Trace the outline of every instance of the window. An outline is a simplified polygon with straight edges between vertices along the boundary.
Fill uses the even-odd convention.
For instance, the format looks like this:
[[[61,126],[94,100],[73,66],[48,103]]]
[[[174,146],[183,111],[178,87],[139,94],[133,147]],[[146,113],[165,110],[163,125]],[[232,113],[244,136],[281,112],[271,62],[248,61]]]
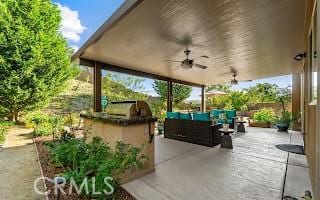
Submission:
[[[311,103],[315,103],[317,99],[317,39],[316,16],[314,19],[312,32],[311,33],[309,37],[309,51],[308,49],[309,57],[308,55],[309,63],[309,67],[308,71],[309,75],[309,102]]]

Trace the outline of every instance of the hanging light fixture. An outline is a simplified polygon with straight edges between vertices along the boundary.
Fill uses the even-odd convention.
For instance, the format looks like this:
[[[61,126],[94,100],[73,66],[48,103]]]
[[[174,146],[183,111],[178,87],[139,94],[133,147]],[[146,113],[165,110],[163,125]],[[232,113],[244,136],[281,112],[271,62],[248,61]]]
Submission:
[[[304,52],[305,53],[300,53],[295,56],[294,59],[298,61],[300,61],[304,58],[306,57],[306,53]]]

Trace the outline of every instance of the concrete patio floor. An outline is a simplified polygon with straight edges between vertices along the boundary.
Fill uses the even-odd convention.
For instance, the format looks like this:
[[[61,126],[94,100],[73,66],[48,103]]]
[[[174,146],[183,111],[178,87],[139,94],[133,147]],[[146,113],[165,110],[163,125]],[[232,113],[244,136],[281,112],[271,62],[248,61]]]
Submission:
[[[167,139],[160,136],[156,136],[156,171],[122,186],[139,200],[205,200],[209,199],[226,200],[278,200],[282,198],[282,194],[293,196],[299,199],[303,195],[305,190],[311,189],[305,156],[288,153],[277,149],[275,144],[303,144],[301,133],[291,131],[288,133],[279,133],[274,129],[252,128],[247,126],[247,132],[242,134],[235,134],[233,138],[234,150],[220,148],[220,145],[210,148],[178,141]]]

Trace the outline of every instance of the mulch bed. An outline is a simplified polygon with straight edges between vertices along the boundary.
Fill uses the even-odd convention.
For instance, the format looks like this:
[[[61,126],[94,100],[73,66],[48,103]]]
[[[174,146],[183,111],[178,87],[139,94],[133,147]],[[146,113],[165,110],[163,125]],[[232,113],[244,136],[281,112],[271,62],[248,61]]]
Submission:
[[[52,140],[52,138],[50,137],[42,137],[40,138],[36,138],[34,139],[39,155],[39,161],[40,161],[43,172],[44,177],[47,177],[51,179],[60,174],[63,173],[64,169],[60,168],[50,165],[50,161],[48,152],[47,148],[44,144],[45,141]],[[127,192],[124,188],[121,187],[116,191],[117,195],[117,200],[136,200],[132,195]],[[71,193],[73,194],[62,194],[61,193],[60,200],[80,200],[84,199],[84,198],[75,193]],[[45,181],[47,191],[54,191],[55,188],[53,183],[49,181]],[[48,194],[48,196],[49,200],[56,200],[56,195],[52,192]],[[65,187],[64,186],[64,191],[69,191],[69,187],[67,183]]]

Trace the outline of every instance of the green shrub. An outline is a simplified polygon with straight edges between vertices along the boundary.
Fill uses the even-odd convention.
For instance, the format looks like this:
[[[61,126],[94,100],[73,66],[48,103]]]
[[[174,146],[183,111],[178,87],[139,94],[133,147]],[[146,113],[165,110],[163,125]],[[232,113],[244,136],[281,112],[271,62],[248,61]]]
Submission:
[[[26,127],[31,128],[36,128],[39,124],[43,123],[47,123],[49,120],[49,115],[45,114],[41,113],[43,112],[38,111],[36,112],[28,113],[25,117],[25,118],[24,122],[25,120]]]
[[[277,121],[277,123],[287,124],[290,125],[292,123],[293,119],[292,113],[288,111],[284,111],[278,116]]]
[[[36,126],[33,133],[35,134],[33,135],[37,137],[42,136],[47,136],[52,134],[53,133],[53,129],[50,123],[48,122],[43,122],[45,123],[41,123]]]
[[[99,137],[95,137],[90,143],[86,143],[84,139],[76,139],[72,138],[67,140],[61,139],[54,142],[49,146],[49,152],[53,163],[57,166],[65,168],[66,170],[64,174],[67,180],[73,179],[79,186],[86,177],[87,178],[90,186],[91,181],[95,180],[95,191],[100,192],[108,189],[104,181],[104,177],[112,177],[113,181],[110,183],[116,190],[119,185],[119,178],[126,170],[132,167],[142,167],[142,160],[146,159],[146,156],[140,154],[142,149],[134,147],[130,145],[119,142],[116,145],[115,150],[113,150],[105,143]],[[102,199],[106,199],[105,195],[92,195],[93,188],[89,188],[89,194],[82,193],[83,195],[89,198]],[[114,199],[114,196],[110,195],[107,199]]]
[[[257,122],[262,123],[274,123],[276,119],[276,117],[275,113],[272,109],[266,108],[262,108],[264,109],[261,109],[253,115],[253,119]]]
[[[7,132],[8,129],[13,125],[15,124],[13,122],[5,121],[1,121],[0,119],[0,144],[3,144],[5,140],[5,136]]]
[[[29,128],[34,128],[34,135],[37,136],[47,136],[59,132],[63,130],[64,122],[64,121],[63,117],[57,115],[53,115],[45,114],[41,112],[33,112],[35,113],[30,113],[26,115],[25,120],[26,126]]]

